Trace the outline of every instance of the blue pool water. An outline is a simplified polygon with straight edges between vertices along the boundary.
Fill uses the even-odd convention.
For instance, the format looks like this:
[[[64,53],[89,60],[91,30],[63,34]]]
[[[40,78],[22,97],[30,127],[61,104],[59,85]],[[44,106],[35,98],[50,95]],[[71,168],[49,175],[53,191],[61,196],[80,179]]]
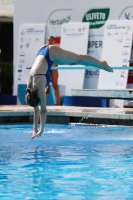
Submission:
[[[0,200],[21,200],[50,200],[89,200],[87,199],[110,200],[115,199],[119,200],[128,199],[128,200],[133,199],[133,127],[111,126],[102,126],[56,125],[46,125],[44,134],[40,138],[32,139],[28,138],[32,131],[32,126],[23,125],[15,126],[11,126],[0,126]]]

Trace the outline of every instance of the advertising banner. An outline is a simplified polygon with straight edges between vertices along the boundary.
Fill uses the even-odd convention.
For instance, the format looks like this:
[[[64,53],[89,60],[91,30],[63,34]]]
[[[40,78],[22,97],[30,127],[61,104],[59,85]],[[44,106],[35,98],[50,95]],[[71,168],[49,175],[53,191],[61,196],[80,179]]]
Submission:
[[[15,85],[14,89],[16,89],[16,93],[17,93],[19,84],[26,84],[29,73],[35,59],[37,52],[44,43],[45,33],[46,25],[44,24],[23,24],[20,26],[19,33],[19,37],[18,50],[16,67],[15,80]]]
[[[74,52],[78,54],[87,54],[87,49],[89,30],[89,25],[88,21],[87,23],[78,22],[80,23],[74,23],[64,24],[62,25],[61,34],[61,40],[60,47],[66,50],[68,50]],[[84,78],[85,70],[59,70],[59,85],[66,85],[66,94],[64,95],[68,95],[71,96],[71,89],[83,89]],[[74,66],[76,67],[80,66],[78,65]]]
[[[117,21],[119,20],[115,20],[111,21],[107,21],[105,25],[104,36],[102,54],[102,60],[106,60],[110,66],[123,67],[129,67],[129,60],[131,56],[132,43],[133,27],[131,21],[123,20]],[[98,89],[126,89],[127,86],[128,70],[116,70],[112,73],[109,73],[103,70],[100,70],[99,78],[98,83]],[[114,100],[112,105],[110,106],[119,107],[123,107],[124,101],[125,100]]]

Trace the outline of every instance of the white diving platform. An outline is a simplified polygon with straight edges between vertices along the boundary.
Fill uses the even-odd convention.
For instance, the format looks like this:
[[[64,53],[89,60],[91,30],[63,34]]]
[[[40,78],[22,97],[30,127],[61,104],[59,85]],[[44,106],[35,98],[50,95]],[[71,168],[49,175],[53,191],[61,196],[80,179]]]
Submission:
[[[97,97],[103,98],[116,99],[131,99],[129,100],[133,99],[133,89],[128,89],[122,90],[124,89],[120,90],[121,89],[117,90],[115,90],[111,89],[113,90],[101,89],[72,89],[71,92],[72,96],[76,96]]]

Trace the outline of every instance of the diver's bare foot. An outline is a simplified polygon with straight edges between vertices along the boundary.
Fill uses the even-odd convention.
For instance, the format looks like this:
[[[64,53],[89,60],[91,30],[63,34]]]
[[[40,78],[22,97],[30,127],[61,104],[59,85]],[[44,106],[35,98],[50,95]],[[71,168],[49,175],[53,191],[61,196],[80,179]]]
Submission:
[[[32,134],[29,138],[33,139],[38,136],[37,132],[36,134]]]
[[[28,137],[32,139],[37,136],[36,135],[36,134],[33,134]]]
[[[113,72],[113,68],[108,65],[106,61],[102,60],[100,62],[102,63],[105,68],[104,69],[104,70],[109,72]]]
[[[34,139],[36,137],[40,137],[42,133],[40,131],[36,133],[34,133],[28,138]]]

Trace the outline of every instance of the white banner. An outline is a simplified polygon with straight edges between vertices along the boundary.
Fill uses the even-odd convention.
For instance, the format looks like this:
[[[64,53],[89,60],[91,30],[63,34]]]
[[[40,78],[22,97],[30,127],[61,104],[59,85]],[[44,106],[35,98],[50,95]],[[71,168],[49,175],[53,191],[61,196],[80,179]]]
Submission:
[[[15,80],[14,94],[15,93],[17,93],[19,83],[20,84],[26,84],[29,73],[35,59],[37,52],[41,47],[44,43],[45,33],[46,25],[44,24],[22,24],[20,27],[19,32],[19,36],[18,51],[16,67]]]
[[[71,23],[62,25],[61,36],[61,40],[60,47],[66,50],[68,50],[74,52],[78,54],[87,54],[88,37],[89,33],[89,25],[88,21],[87,23],[78,22],[80,23]],[[72,96],[71,95],[71,89],[83,89],[84,78],[85,70],[59,70],[59,85],[66,85],[66,95]],[[76,66],[77,67],[80,65]]]
[[[129,65],[129,61],[131,54],[132,43],[133,27],[131,21],[123,20],[119,21],[115,20],[111,21],[107,21],[105,25],[104,36],[103,45],[102,56],[101,60],[106,60],[110,66],[124,67],[128,67]],[[127,86],[128,70],[117,70],[112,73],[109,73],[103,70],[100,70],[100,73],[98,83],[98,89],[126,89]],[[111,106],[123,107],[124,101],[125,100],[114,100],[112,105]]]

